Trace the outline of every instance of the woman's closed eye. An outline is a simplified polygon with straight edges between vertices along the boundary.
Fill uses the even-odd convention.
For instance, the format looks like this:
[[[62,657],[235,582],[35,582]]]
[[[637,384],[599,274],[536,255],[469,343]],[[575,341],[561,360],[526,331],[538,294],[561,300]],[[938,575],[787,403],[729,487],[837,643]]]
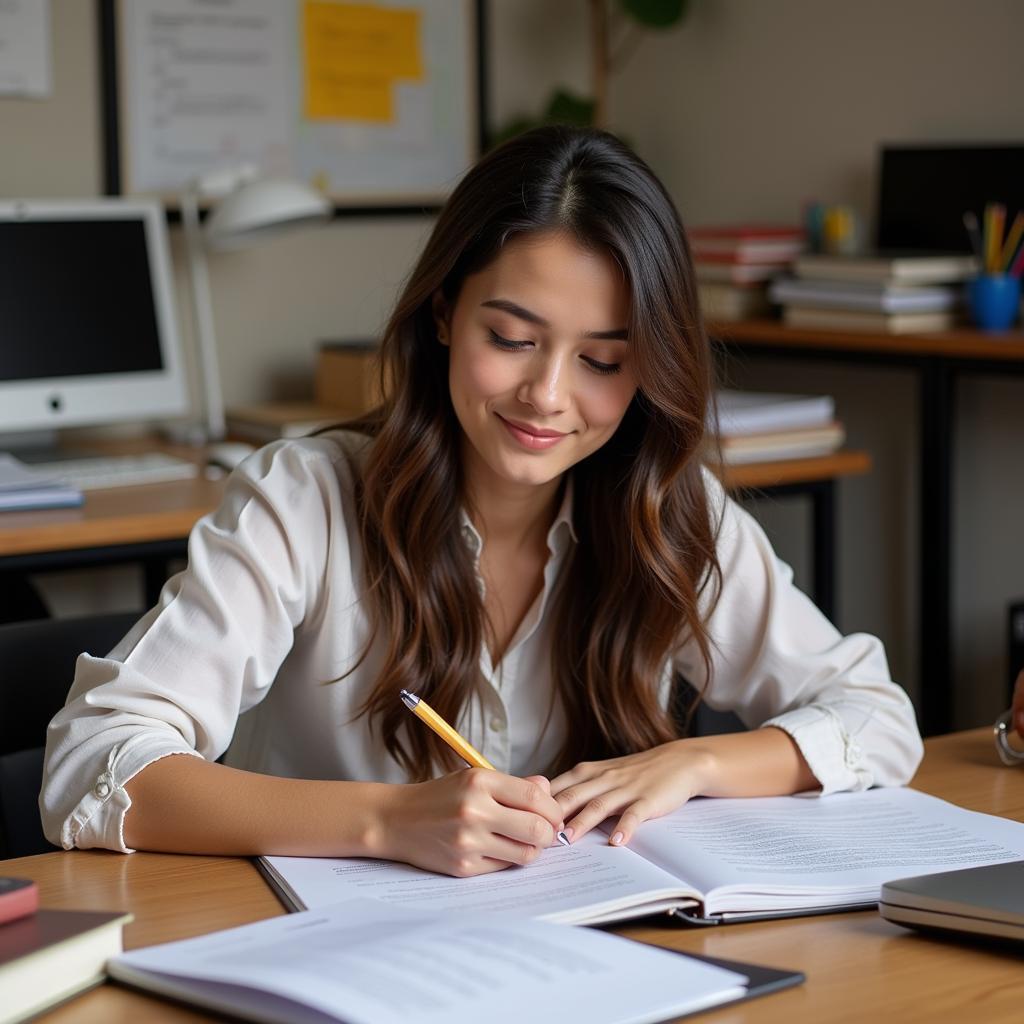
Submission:
[[[503,350],[512,351],[518,351],[527,347],[532,343],[528,341],[521,341],[508,339],[500,335],[492,329],[489,329],[489,333],[492,343]]]
[[[530,346],[532,342],[505,338],[492,329],[488,329],[490,340],[497,347],[505,351],[520,351]],[[621,369],[621,364],[613,363],[606,363],[587,356],[582,356],[582,361],[595,373],[606,375],[618,373]]]

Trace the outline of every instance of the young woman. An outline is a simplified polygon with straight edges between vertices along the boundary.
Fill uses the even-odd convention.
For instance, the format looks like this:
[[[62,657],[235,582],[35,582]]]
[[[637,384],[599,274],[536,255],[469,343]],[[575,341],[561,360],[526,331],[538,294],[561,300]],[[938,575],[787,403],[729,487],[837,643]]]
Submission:
[[[560,828],[577,838],[610,816],[613,842],[627,843],[638,824],[697,797],[844,791],[908,782],[922,753],[912,706],[891,679],[877,639],[840,635],[794,587],[754,520],[728,500],[702,465],[712,372],[687,243],[673,203],[648,167],[610,134],[548,127],[522,135],[489,154],[462,180],[444,209],[382,336],[385,404],[354,427],[264,447],[232,475],[221,507],[192,531],[188,569],[167,583],[159,602],[106,659],[82,655],[67,705],[51,723],[41,804],[47,835],[61,845],[231,854],[360,855],[396,859],[457,876],[530,862]],[[751,729],[747,734],[684,739],[669,709],[675,675],[687,678],[713,707],[734,709]],[[400,704],[402,687],[420,694],[499,769],[466,769]]]

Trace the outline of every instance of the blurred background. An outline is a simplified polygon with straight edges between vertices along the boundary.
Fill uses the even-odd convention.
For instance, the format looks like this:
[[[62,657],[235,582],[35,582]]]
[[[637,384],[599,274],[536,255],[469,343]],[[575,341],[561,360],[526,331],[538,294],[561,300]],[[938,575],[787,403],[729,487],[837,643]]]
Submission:
[[[687,225],[731,223],[799,223],[808,200],[850,206],[870,236],[876,203],[880,146],[892,143],[1022,143],[1024,4],[1006,0],[690,0],[675,23],[660,29],[636,29],[618,8],[611,21],[613,65],[607,79],[606,125],[629,141],[667,185]],[[433,221],[431,212],[338,216],[327,228],[298,232],[272,244],[209,261],[225,403],[230,406],[305,395],[311,387],[316,343],[325,338],[373,338]],[[914,693],[929,680],[918,681],[916,385],[909,369],[807,360],[738,359],[729,361],[730,386],[834,395],[851,445],[871,452],[873,471],[840,483],[838,624],[845,632],[866,630],[884,639],[895,678]],[[961,378],[956,402],[954,506],[954,579],[955,723],[958,728],[987,723],[1006,705],[1006,604],[1024,593],[1024,379],[994,373]],[[106,187],[99,17],[92,0],[51,0],[52,83],[48,94],[37,97],[0,96],[0,198],[102,196]],[[570,99],[593,94],[593,12],[587,0],[485,0],[483,37],[485,117],[491,136],[544,111],[556,89]],[[49,575],[38,581],[54,614],[116,607],[131,600],[130,567]],[[807,582],[809,513],[797,504],[761,500],[752,506],[783,556]],[[180,296],[188,292],[180,227],[172,223],[171,242]],[[191,352],[191,320],[183,303],[179,323]]]

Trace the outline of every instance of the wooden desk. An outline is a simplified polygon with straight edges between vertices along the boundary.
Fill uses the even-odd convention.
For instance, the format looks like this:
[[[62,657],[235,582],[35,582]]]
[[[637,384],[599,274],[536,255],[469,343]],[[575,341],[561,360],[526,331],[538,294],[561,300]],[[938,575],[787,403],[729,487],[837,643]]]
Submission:
[[[960,1022],[974,1019],[1018,1024],[1024,1016],[1024,975],[1019,954],[918,936],[888,923],[873,911],[695,929],[645,924],[619,928],[623,935],[675,949],[802,970],[808,975],[804,986],[700,1017],[718,1024],[918,1020]],[[282,908],[249,860],[150,854],[121,855],[97,851],[73,851],[1,862],[4,874],[36,879],[44,906],[86,909],[126,909],[136,916],[124,933],[127,948],[174,940],[282,914]],[[914,783],[917,788],[972,808],[1024,821],[1024,769],[1004,769],[997,762],[988,729],[928,740],[926,760]],[[208,1016],[107,984],[40,1018],[48,1024],[136,1024],[138,1020],[177,1022],[210,1020]]]
[[[201,468],[195,479],[88,491],[80,508],[0,513],[0,586],[4,573],[24,573],[85,567],[126,562],[141,562],[145,575],[145,607],[153,606],[167,574],[167,561],[185,556],[187,536],[197,520],[218,505],[223,491],[223,479],[208,479],[202,471],[203,451],[140,439],[95,445],[110,454],[162,451],[196,462]]]
[[[914,369],[918,382],[919,454],[919,615],[918,634],[920,714],[925,735],[947,733],[952,726],[953,702],[953,614],[952,609],[954,434],[957,378],[966,373],[1024,373],[1024,331],[991,333],[965,328],[919,335],[898,335],[799,329],[771,320],[753,320],[717,325],[711,331],[726,359],[731,350],[774,357],[834,360]]]
[[[808,458],[717,467],[716,471],[726,488],[740,497],[768,496],[773,497],[803,496],[810,499],[812,519],[812,577],[810,596],[825,615],[834,621],[836,617],[837,527],[836,482],[840,478],[864,474],[871,469],[871,457],[866,451],[843,450],[830,455]]]
[[[74,509],[0,513],[0,586],[5,572],[29,573],[128,562],[139,562],[144,568],[144,608],[154,605],[167,575],[167,561],[185,556],[188,533],[198,519],[217,506],[223,493],[223,479],[207,479],[201,471],[194,479],[157,484],[114,488],[87,492],[84,506]],[[868,472],[871,462],[868,453],[847,451],[828,456],[722,468],[720,475],[727,487],[737,492],[753,489],[773,495],[802,494],[811,497],[813,510],[814,578],[812,596],[830,618],[834,609],[835,521],[834,482],[837,478]],[[102,449],[113,454],[159,450],[202,464],[203,451],[144,440],[106,443]]]

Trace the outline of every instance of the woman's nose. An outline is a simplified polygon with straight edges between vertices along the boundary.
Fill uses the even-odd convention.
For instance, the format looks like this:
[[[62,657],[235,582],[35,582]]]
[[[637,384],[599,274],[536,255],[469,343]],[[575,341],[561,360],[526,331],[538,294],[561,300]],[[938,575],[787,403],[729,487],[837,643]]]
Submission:
[[[520,387],[517,397],[523,402],[532,406],[544,415],[551,415],[563,411],[568,403],[567,387],[568,383],[567,366],[562,358],[554,355],[532,361],[526,378]]]

